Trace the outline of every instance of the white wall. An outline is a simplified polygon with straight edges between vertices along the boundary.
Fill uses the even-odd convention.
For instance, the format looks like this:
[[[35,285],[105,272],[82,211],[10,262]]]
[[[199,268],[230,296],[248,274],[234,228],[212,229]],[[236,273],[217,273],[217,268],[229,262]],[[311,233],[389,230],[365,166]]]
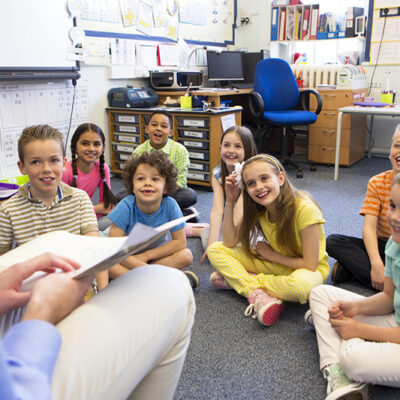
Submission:
[[[271,0],[238,0],[238,19],[237,24],[240,24],[240,20],[241,16],[250,17],[250,23],[241,27],[236,29],[236,48],[246,48],[250,51],[256,51],[260,49],[270,49],[270,24]],[[391,137],[397,124],[400,123],[400,118],[395,119],[390,117],[374,117],[373,133],[374,143],[373,154],[386,156],[389,152],[390,147]],[[387,66],[382,66],[378,65],[373,78],[372,86],[377,88],[371,90],[371,95],[374,95],[376,101],[380,101],[380,86],[385,91],[386,77],[387,72],[391,72],[391,90],[397,90],[396,104],[400,104],[400,66],[393,65]],[[367,65],[368,81],[370,83],[373,74],[374,66]],[[368,135],[365,140],[368,144]]]

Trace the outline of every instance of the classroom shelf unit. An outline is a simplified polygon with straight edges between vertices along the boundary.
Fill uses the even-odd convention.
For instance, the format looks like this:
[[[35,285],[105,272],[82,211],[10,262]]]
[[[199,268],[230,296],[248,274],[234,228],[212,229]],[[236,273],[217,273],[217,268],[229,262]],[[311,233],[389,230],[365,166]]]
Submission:
[[[236,125],[240,125],[242,108],[238,107],[232,107],[219,110],[182,109],[178,108],[168,109],[173,119],[173,139],[181,143],[188,149],[190,160],[190,166],[188,174],[188,183],[205,186],[211,186],[211,178],[212,170],[220,163],[220,139],[223,132],[223,119],[234,117]],[[119,174],[121,173],[125,163],[130,157],[135,148],[146,140],[145,129],[151,114],[158,108],[128,109],[123,108],[107,108],[111,149],[110,154],[112,172]]]

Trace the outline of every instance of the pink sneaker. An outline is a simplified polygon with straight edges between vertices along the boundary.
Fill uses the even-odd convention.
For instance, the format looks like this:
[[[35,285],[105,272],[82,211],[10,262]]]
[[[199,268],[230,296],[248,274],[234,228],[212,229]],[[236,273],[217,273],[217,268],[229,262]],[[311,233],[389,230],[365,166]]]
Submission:
[[[270,326],[275,323],[279,316],[282,312],[284,308],[285,304],[282,300],[276,298],[269,295],[262,289],[257,289],[252,292],[248,298],[249,304],[245,311],[245,315],[248,316],[252,315],[253,320],[257,318],[260,323],[266,326]]]
[[[224,290],[233,289],[225,279],[221,273],[217,272],[213,272],[210,276],[210,282],[215,288]]]

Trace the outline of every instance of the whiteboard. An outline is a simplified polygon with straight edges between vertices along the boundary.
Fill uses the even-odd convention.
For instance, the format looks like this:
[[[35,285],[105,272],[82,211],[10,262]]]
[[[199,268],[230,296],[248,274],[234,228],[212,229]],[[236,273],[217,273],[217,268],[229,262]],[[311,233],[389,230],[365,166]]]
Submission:
[[[0,36],[1,40],[0,67],[13,68],[62,68],[69,69],[76,66],[76,61],[68,59],[68,49],[72,44],[68,35],[74,22],[67,12],[65,0],[2,0],[0,4]]]
[[[192,44],[204,44],[226,46],[234,43],[234,27],[237,10],[236,0],[174,0],[179,11],[172,15],[168,11],[167,5],[171,0],[157,0],[157,3],[162,5],[162,12],[158,18],[164,17],[166,22],[167,26],[156,26],[154,19],[154,5],[152,25],[147,33],[142,32],[137,19],[140,15],[140,6],[151,2],[139,0],[131,0],[96,2],[89,0],[83,0],[83,12],[77,19],[77,25],[85,30],[86,36],[108,37],[128,39],[160,41],[172,41],[168,37],[169,32],[168,25],[176,27],[177,34],[174,40],[181,38]],[[127,1],[132,7],[128,7],[131,24],[127,25],[123,19],[124,11],[122,6]]]

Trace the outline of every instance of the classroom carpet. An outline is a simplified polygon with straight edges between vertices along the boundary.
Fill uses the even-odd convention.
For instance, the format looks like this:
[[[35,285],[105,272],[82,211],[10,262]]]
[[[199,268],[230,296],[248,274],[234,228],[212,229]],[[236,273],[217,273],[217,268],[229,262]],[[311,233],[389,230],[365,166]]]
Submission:
[[[200,276],[201,286],[195,290],[196,316],[190,345],[175,396],[176,400],[242,399],[291,400],[320,400],[326,398],[326,382],[319,370],[319,359],[315,331],[303,322],[303,316],[309,306],[295,303],[287,303],[284,311],[275,324],[270,327],[261,326],[258,321],[244,315],[248,300],[232,291],[214,289],[208,281],[213,269],[208,261],[200,262],[203,251],[200,238],[188,238],[188,246],[193,252],[194,260],[190,268]],[[333,166],[317,165],[317,171],[310,171],[304,164],[304,179],[296,179],[294,169],[288,168],[288,174],[295,187],[310,191],[321,206],[326,223],[324,227],[326,235],[337,233],[361,237],[363,218],[358,214],[366,189],[369,178],[378,173],[391,168],[388,158],[365,158],[352,166],[340,168],[338,181],[333,181]],[[212,204],[212,191],[195,186],[199,201],[196,205],[202,222],[207,222]],[[370,399],[396,400],[400,398],[400,389],[376,386]],[[364,295],[372,295],[372,291],[353,282],[337,285]],[[111,187],[115,192],[122,187],[122,180],[114,176]],[[331,267],[334,261],[329,259]]]

